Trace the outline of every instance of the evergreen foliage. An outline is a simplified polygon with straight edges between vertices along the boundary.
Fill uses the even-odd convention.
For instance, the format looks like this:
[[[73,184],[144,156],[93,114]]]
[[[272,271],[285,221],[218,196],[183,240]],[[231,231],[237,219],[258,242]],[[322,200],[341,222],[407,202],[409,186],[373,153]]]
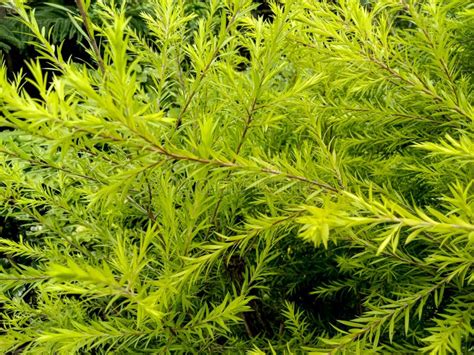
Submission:
[[[74,25],[74,23],[68,15],[74,14],[77,10],[73,3],[67,5],[59,0],[47,2],[39,1],[30,1],[28,5],[35,10],[35,17],[40,27],[45,27],[49,34],[49,40],[53,43],[59,43],[67,39],[79,39],[82,35]],[[0,7],[6,12],[0,22],[0,49],[7,53],[14,47],[24,52],[30,39],[28,35],[28,27],[21,23],[15,15],[15,10],[5,4],[0,4]]]
[[[88,53],[95,63],[78,63],[66,58],[22,0],[9,3],[31,34],[38,56],[27,63],[32,77],[8,79],[6,66],[0,66],[0,216],[4,222],[0,242],[0,350],[4,353],[266,353],[467,353],[474,350],[474,118],[470,35],[473,11],[469,0],[436,0],[336,1],[290,0],[271,3],[272,17],[255,16],[256,4],[248,0],[209,0],[192,12],[186,0],[152,0],[142,17],[146,30],[131,26],[124,5],[97,0],[91,24]],[[35,86],[37,95],[26,92],[25,83]],[[20,222],[18,230],[7,230],[12,220]]]

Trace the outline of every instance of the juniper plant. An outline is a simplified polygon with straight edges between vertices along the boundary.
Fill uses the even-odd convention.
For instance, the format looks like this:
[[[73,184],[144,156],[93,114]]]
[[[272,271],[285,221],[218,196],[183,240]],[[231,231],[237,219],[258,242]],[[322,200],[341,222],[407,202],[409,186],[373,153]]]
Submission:
[[[39,56],[28,63],[33,78],[7,80],[6,67],[0,67],[0,185],[0,216],[22,222],[17,235],[1,231],[1,351],[32,353],[301,353],[370,353],[389,352],[468,353],[473,348],[474,156],[472,82],[467,60],[473,44],[463,38],[473,13],[468,0],[304,1],[289,0],[271,3],[271,18],[254,17],[255,4],[247,0],[210,0],[199,14],[187,11],[185,0],[152,0],[151,12],[142,13],[148,31],[140,32],[131,27],[124,11],[105,1],[97,1],[99,17],[89,23],[99,46],[88,50],[95,63],[77,63],[63,58],[60,46],[54,46],[24,2],[17,0],[10,4],[30,31]],[[34,98],[22,88],[27,80],[40,94]]]

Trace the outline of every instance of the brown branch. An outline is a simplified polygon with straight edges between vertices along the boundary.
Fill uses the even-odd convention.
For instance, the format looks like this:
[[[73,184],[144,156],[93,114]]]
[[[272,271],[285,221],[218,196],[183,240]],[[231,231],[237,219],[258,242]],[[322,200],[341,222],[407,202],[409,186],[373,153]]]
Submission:
[[[128,129],[150,145],[147,150],[155,152],[171,160],[186,161],[207,165],[212,165],[225,168],[231,168],[250,171],[252,170],[256,170],[261,173],[284,177],[290,180],[296,180],[313,185],[334,193],[340,193],[339,189],[328,184],[307,178],[303,176],[295,175],[287,173],[274,169],[253,167],[240,165],[232,161],[225,161],[214,159],[210,159],[193,156],[188,156],[169,151],[164,147],[156,143],[146,136],[137,131],[131,127],[127,126]],[[127,140],[124,138],[118,138],[103,134],[99,134],[99,136],[116,142],[122,142]],[[74,127],[78,130],[93,133],[80,127]]]
[[[253,120],[254,114],[256,110],[256,105],[257,99],[256,97],[252,100],[251,109],[247,109],[247,116],[242,134],[239,141],[236,149],[235,156],[232,160],[234,164],[240,152],[251,124]],[[214,209],[211,219],[212,222],[213,220],[216,227],[217,223],[216,217],[223,200],[223,195],[221,194]],[[230,175],[231,173],[230,170],[226,176],[226,180]]]
[[[307,183],[324,189],[335,193],[339,193],[338,189],[330,185],[314,180],[302,176],[290,174],[279,170],[267,168],[256,168],[244,166],[238,164],[234,162],[229,161],[229,162],[213,159],[200,158],[200,157],[187,156],[171,152],[160,146],[154,145],[153,150],[157,151],[159,154],[163,155],[172,160],[177,160],[188,161],[208,165],[212,165],[225,168],[231,168],[243,170],[256,170],[261,173],[264,173],[277,176],[281,176],[291,180],[295,180]]]
[[[198,81],[197,86],[193,88],[187,97],[183,106],[178,115],[177,122],[176,120],[175,131],[181,126],[182,122],[183,116],[188,109],[202,82],[202,81],[206,76],[212,64],[218,56],[221,49],[222,43],[218,43],[210,59],[206,65],[201,72],[199,77],[196,78],[196,81]],[[229,22],[224,31],[224,33],[227,33],[233,25],[237,19],[238,11],[232,16]]]
[[[431,89],[424,79],[420,77],[418,73],[414,71],[410,74],[413,74],[418,81],[413,81],[407,78],[402,75],[396,70],[389,66],[388,64],[377,59],[369,56],[367,59],[371,62],[377,65],[382,69],[391,74],[393,77],[414,88],[416,88],[421,85],[420,91],[426,95],[431,97],[435,102],[440,103],[446,100],[437,93]],[[451,109],[456,112],[460,115],[470,119],[473,118],[461,108],[456,101],[454,108],[453,106]],[[398,84],[394,81],[389,79],[393,83],[396,85]]]
[[[90,20],[85,8],[83,0],[75,0],[83,21],[86,32],[88,36],[89,41],[94,51],[97,58],[99,68],[103,75],[105,72],[105,66],[102,58],[100,52],[98,45],[94,37]]]

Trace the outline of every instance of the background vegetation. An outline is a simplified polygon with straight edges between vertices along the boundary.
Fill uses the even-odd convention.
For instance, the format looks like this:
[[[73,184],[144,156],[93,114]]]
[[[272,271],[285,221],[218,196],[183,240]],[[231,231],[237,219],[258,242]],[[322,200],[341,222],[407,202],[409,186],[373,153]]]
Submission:
[[[0,323],[0,348],[3,353],[333,353],[468,353],[474,350],[474,245],[474,117],[472,83],[474,9],[468,0],[306,1],[290,0],[260,4],[246,0],[162,0],[84,3],[88,16],[82,16],[74,2],[16,1],[4,3],[0,17],[0,46],[4,65],[0,69]]]

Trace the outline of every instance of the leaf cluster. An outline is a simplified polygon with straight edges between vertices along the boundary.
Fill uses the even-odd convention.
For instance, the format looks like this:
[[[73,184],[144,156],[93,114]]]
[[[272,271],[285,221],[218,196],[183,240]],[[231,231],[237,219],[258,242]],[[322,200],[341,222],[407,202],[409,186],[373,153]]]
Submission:
[[[9,78],[5,65],[0,69],[0,216],[5,223],[0,240],[0,348],[3,352],[46,353],[316,353],[466,353],[473,350],[474,215],[473,98],[471,74],[463,59],[468,47],[458,39],[472,9],[468,0],[310,1],[270,2],[272,17],[255,16],[256,4],[248,0],[213,0],[193,10],[185,0],[151,0],[142,15],[143,31],[133,26],[125,8],[97,0],[87,36],[92,63],[74,62],[63,55],[62,45],[54,45],[33,12],[20,1],[14,2],[18,20],[31,31],[37,56],[28,62],[29,77]],[[22,228],[5,232],[12,220]],[[25,89],[26,82],[35,88],[36,95]]]

